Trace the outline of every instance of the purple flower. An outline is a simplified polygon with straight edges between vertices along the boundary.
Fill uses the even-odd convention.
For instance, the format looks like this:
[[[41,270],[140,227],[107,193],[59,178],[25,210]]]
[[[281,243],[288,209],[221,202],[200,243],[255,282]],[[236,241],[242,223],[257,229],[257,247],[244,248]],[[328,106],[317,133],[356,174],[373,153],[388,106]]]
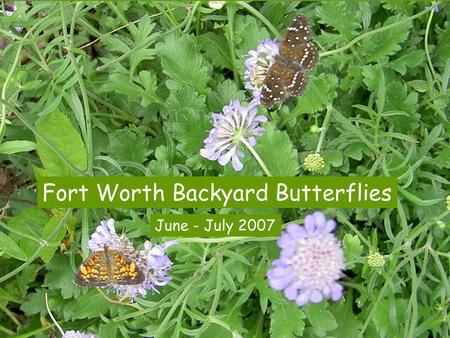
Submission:
[[[115,230],[115,219],[109,219],[107,220],[102,220],[96,228],[95,232],[91,236],[91,238],[88,243],[88,247],[93,251],[96,251],[104,248],[102,247],[107,246],[110,248],[116,248],[118,244],[118,237]]]
[[[252,101],[248,107],[243,107],[238,100],[231,100],[230,104],[224,107],[222,114],[216,113],[212,116],[214,128],[210,130],[209,135],[204,141],[205,145],[200,151],[200,155],[210,160],[218,160],[219,164],[224,166],[231,160],[233,168],[237,171],[242,170],[243,165],[239,158],[243,158],[244,154],[240,149],[240,144],[248,142],[249,146],[253,146],[257,143],[255,136],[261,136],[266,129],[259,127],[259,123],[267,121],[267,117],[261,115],[257,116],[256,102]]]
[[[330,298],[335,302],[343,296],[343,287],[336,281],[342,277],[344,268],[344,257],[340,242],[332,233],[336,225],[335,220],[327,220],[322,212],[316,212],[305,217],[304,226],[296,224],[289,224],[278,239],[277,244],[281,249],[280,258],[273,261],[274,267],[267,272],[268,281],[271,287],[276,290],[283,290],[287,299],[295,301],[300,307],[310,302],[318,303],[326,298]]]
[[[437,5],[436,4],[433,8],[435,13],[438,13],[439,11],[439,6]],[[427,11],[430,7],[431,6],[425,6],[425,8]]]
[[[111,286],[117,293],[120,298],[129,296],[130,300],[134,300],[139,296],[145,297],[149,288],[154,293],[160,293],[156,288],[167,285],[171,279],[167,274],[173,264],[172,262],[165,253],[165,250],[171,246],[175,245],[178,241],[169,241],[161,245],[155,245],[148,241],[144,242],[144,250],[139,251],[137,260],[136,261],[136,265],[145,272],[146,276],[145,280],[141,284],[135,285],[124,285],[112,284]]]
[[[248,57],[245,62],[245,68],[244,79],[246,80],[245,84],[245,88],[252,91],[255,100],[259,103],[260,99],[261,91],[265,77],[269,68],[274,62],[279,53],[279,42],[275,39],[265,39],[260,41],[257,50],[249,50]]]
[[[111,290],[116,291],[119,297],[128,297],[133,301],[139,296],[145,296],[149,288],[153,293],[158,293],[157,287],[167,285],[171,278],[166,275],[173,264],[165,253],[166,249],[176,244],[176,240],[167,242],[162,245],[155,245],[148,241],[144,242],[144,249],[139,251],[135,249],[131,241],[123,233],[120,237],[116,234],[114,218],[100,222],[88,243],[89,248],[93,251],[102,250],[106,246],[111,249],[119,252],[127,258],[133,261],[141,271],[145,273],[146,278],[142,283],[134,285],[120,285],[113,283],[109,285]]]
[[[75,331],[71,330],[70,331],[66,331],[63,335],[62,338],[97,338],[97,336],[93,334],[83,333],[79,331]]]

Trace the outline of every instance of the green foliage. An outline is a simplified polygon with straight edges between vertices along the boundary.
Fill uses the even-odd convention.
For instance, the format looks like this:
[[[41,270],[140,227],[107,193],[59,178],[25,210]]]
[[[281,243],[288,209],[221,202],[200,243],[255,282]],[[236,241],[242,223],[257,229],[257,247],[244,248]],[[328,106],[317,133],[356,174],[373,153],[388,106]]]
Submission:
[[[109,136],[109,152],[112,158],[120,162],[133,162],[143,164],[149,152],[148,147],[148,141],[145,135],[141,130],[137,129],[124,129],[116,131]]]
[[[87,154],[82,139],[73,126],[67,116],[60,112],[56,111],[46,116],[37,126],[36,129],[39,133],[36,140],[38,153],[45,170],[45,174],[49,176],[70,176],[78,174],[72,167],[73,165],[80,170],[85,170],[87,167]]]
[[[164,41],[156,45],[157,51],[160,58],[163,71],[172,81],[167,81],[167,86],[172,89],[176,88],[180,88],[186,85],[191,86],[199,92],[203,92],[209,79],[209,71],[202,56],[198,52],[198,47],[193,36],[183,35],[181,37],[174,33],[166,37]]]
[[[356,235],[346,234],[343,239],[343,246],[345,255],[346,263],[346,267],[350,269],[351,269],[356,265],[352,261],[356,258],[360,257],[361,253],[362,255],[363,248],[360,240]]]
[[[26,254],[23,251],[12,239],[2,232],[0,232],[0,241],[1,249],[0,253],[5,254],[12,257],[20,260],[25,261],[27,258]]]
[[[410,1],[368,2],[342,1],[334,2],[264,1],[228,2],[220,9],[213,9],[208,2],[143,1],[127,2],[18,2],[13,16],[0,15],[0,122],[2,138],[0,146],[0,335],[43,338],[60,334],[51,325],[44,297],[48,293],[49,307],[63,329],[95,333],[102,337],[370,337],[448,337],[449,327],[449,212],[445,201],[449,194],[450,134],[449,122],[450,31],[448,3],[441,2],[437,13],[424,9],[425,3]],[[199,153],[212,126],[212,115],[237,98],[246,107],[252,94],[244,89],[245,60],[261,39],[274,38],[274,29],[283,34],[291,19],[301,12],[308,17],[320,58],[316,68],[308,72],[308,87],[299,97],[287,99],[281,107],[269,111],[260,105],[257,112],[268,116],[263,136],[257,137],[254,149],[273,176],[310,175],[303,168],[303,158],[318,149],[325,162],[324,175],[396,176],[399,184],[398,209],[325,210],[337,218],[336,236],[341,239],[346,259],[344,299],[299,307],[267,284],[266,272],[281,251],[272,238],[185,239],[168,251],[172,265],[169,285],[134,302],[74,285],[73,278],[89,235],[101,219],[115,217],[118,233],[125,233],[139,248],[149,236],[148,220],[155,213],[202,213],[257,212],[249,209],[182,209],[46,210],[37,208],[35,189],[38,175],[71,176],[78,175],[215,176],[228,175],[261,176],[266,174],[251,152],[242,143],[244,169],[240,172],[201,157]],[[284,222],[301,222],[310,211],[299,208],[278,210]],[[376,251],[386,259],[383,268],[368,267],[367,256]],[[150,238],[158,244],[165,239]],[[65,211],[71,214],[63,223]],[[0,4],[1,13],[8,4]]]
[[[273,306],[273,311],[271,314],[271,320],[270,333],[272,337],[280,338],[297,337],[302,335],[305,325],[304,319],[306,318],[305,313],[294,304],[286,302],[282,304],[277,304]]]

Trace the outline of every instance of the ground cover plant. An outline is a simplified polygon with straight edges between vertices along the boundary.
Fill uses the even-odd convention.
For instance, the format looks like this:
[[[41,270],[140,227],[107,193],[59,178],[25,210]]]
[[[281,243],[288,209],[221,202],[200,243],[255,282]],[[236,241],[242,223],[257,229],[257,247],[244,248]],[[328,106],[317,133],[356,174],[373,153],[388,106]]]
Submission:
[[[363,2],[237,1],[185,2],[179,1],[93,2],[0,2],[0,202],[0,336],[37,337],[190,337],[449,337],[450,299],[449,99],[450,45],[449,3],[401,2]],[[323,175],[396,176],[399,184],[398,208],[394,209],[259,210],[241,209],[37,209],[35,188],[38,175],[241,176],[294,176]],[[303,93],[270,110],[253,102],[258,77],[249,70],[250,57],[258,58],[261,41],[280,39],[293,19],[302,12],[308,19],[320,60],[308,74],[308,85]],[[179,238],[149,238],[149,220],[154,213],[209,213],[280,212],[286,228],[281,238]],[[145,283],[138,287],[82,288],[72,282],[83,258],[106,243],[112,249],[135,254],[138,266],[146,272]],[[316,249],[309,237],[328,240],[329,254],[319,258],[320,267],[330,279],[340,278],[332,291],[322,284],[320,292],[289,288],[290,272],[314,278],[309,253]],[[214,148],[214,128],[241,112],[248,113],[248,134],[231,133],[226,148]],[[292,238],[302,238],[308,249],[297,255],[301,264],[286,265],[293,252]],[[332,272],[322,263],[335,262]]]

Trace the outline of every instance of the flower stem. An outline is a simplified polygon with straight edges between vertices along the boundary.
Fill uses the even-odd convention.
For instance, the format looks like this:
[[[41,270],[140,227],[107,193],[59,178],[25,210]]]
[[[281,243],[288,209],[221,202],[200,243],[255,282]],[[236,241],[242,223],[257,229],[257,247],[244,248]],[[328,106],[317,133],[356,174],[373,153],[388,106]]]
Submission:
[[[429,33],[432,20],[434,13],[434,9],[435,3],[433,2],[429,9],[430,13],[426,28],[425,35],[425,40],[424,45],[428,63],[429,65],[430,70],[433,76],[433,78],[436,78],[436,76],[433,65],[431,59],[429,49],[429,42],[428,44],[429,37]]]
[[[238,4],[246,9],[253,15],[263,22],[272,32],[277,38],[277,39],[281,40],[282,36],[279,32],[271,23],[268,19],[257,10],[253,7],[244,1],[237,1],[237,5]]]
[[[53,315],[50,309],[48,301],[48,295],[49,294],[45,293],[45,303],[48,313],[55,325],[63,336],[64,336],[64,332],[61,327],[56,320]]]
[[[271,241],[276,239],[278,237],[236,237],[232,237],[210,238],[181,238],[177,239],[178,243],[221,243],[239,241],[245,242],[248,241]]]
[[[252,154],[263,170],[265,172],[266,176],[271,177],[272,175],[267,167],[263,161],[254,149],[247,141],[244,137],[240,136],[239,139],[248,149]]]
[[[331,116],[332,106],[333,105],[329,104],[327,106],[327,111],[322,125],[320,138],[316,149],[316,153],[319,153],[321,149],[326,133],[330,119]]]
[[[409,21],[411,21],[427,13],[430,9],[426,9],[414,15],[403,19],[386,26],[367,32],[357,37],[344,46],[336,49],[319,53],[319,56],[322,57],[332,55],[347,50],[359,41],[364,39],[371,35],[379,33],[390,29],[403,24]]]
[[[227,6],[228,29],[226,31],[226,39],[228,44],[231,64],[233,73],[234,80],[236,84],[239,88],[240,82],[239,73],[236,67],[236,52],[234,46],[234,17],[235,11],[234,7],[230,6]]]

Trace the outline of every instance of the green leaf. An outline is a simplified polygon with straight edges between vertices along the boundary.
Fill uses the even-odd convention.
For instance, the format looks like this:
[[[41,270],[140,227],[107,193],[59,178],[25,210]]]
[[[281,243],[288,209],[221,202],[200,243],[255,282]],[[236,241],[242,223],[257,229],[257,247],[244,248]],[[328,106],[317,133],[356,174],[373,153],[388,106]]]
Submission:
[[[142,130],[136,129],[123,129],[114,131],[109,137],[109,148],[110,156],[120,162],[131,162],[141,164],[145,162],[147,156],[149,155],[148,142],[147,138]]]
[[[200,150],[204,145],[204,140],[207,136],[209,131],[212,127],[210,117],[206,112],[205,100],[205,96],[199,96],[197,92],[190,87],[186,87],[173,92],[167,100],[171,108],[169,112],[171,134],[178,143],[176,147],[182,154],[188,157],[186,164],[191,167],[198,168],[207,161],[199,155]]]
[[[337,338],[342,337],[357,337],[362,329],[363,325],[356,314],[352,310],[352,301],[346,300],[338,303],[330,307],[330,310],[333,314],[338,324],[338,326],[335,330],[328,333],[329,335]]]
[[[298,97],[297,103],[294,114],[299,115],[297,114],[306,113],[311,114],[322,110],[337,97],[336,91],[338,84],[338,80],[336,76],[332,74],[325,74],[323,73],[316,77],[312,76],[304,93]]]
[[[206,85],[209,79],[209,72],[205,61],[196,46],[194,37],[187,35],[179,36],[175,34],[171,34],[166,37],[165,41],[157,44],[156,48],[161,61],[163,72],[179,85],[172,86],[170,83],[167,84],[169,88],[180,88],[187,85],[192,87],[201,93],[205,91]]]
[[[68,316],[70,320],[81,319],[87,319],[96,318],[105,313],[109,311],[111,304],[99,293],[95,289],[90,289],[87,293],[78,298],[75,306],[72,310]]]
[[[266,123],[262,126],[266,129],[264,133],[261,137],[256,138],[257,142],[254,148],[257,153],[273,176],[295,176],[299,170],[298,155],[286,132],[277,130],[274,122]],[[261,167],[251,153],[247,150],[245,146],[241,144],[241,148],[245,153],[245,157],[240,160],[243,162],[243,169],[237,173],[233,168],[230,163],[225,166],[224,174],[228,176],[260,176],[264,173]],[[279,150],[275,153],[273,149]]]
[[[42,229],[47,222],[49,221],[50,217],[44,210],[35,208],[27,208],[17,215],[11,218],[8,223],[8,228],[14,230],[14,233],[10,233],[10,237],[15,241],[28,257],[34,254],[34,253],[39,246],[38,242],[42,237]]]
[[[446,66],[446,64],[450,58],[450,24],[447,19],[444,25],[444,29],[438,29],[437,42],[438,40],[435,50],[434,54],[435,54],[436,63],[441,71],[443,72]]]
[[[408,51],[403,55],[396,59],[391,62],[391,68],[403,75],[405,75],[407,67],[410,68],[415,68],[419,66],[424,60],[425,55],[424,51],[420,50],[417,50],[413,51]]]
[[[349,8],[351,5],[348,4],[342,1],[343,2],[325,2],[320,5],[322,6],[315,6],[316,15],[317,15],[320,23],[333,28],[338,32],[345,36],[349,41],[356,34],[356,30],[360,27],[360,18],[358,18],[354,9]]]
[[[170,167],[167,161],[165,160],[158,160],[156,161],[151,161],[148,166],[148,168],[152,176],[172,176],[176,177],[177,176],[181,176],[179,172],[176,168],[177,167]]]
[[[0,232],[0,253],[5,253],[10,256],[20,260],[25,261],[27,260],[27,256],[23,250],[17,245],[15,241],[11,239],[11,238],[1,231]]]
[[[128,76],[124,74],[120,73],[114,73],[109,76],[110,81],[107,86],[108,89],[124,95],[132,99],[142,96],[144,91],[141,87],[131,82]]]
[[[327,150],[321,153],[321,154],[326,163],[327,163],[334,167],[338,167],[342,166],[344,158],[344,155],[342,151],[334,150]]]
[[[238,89],[234,81],[228,79],[218,84],[216,91],[212,92],[209,98],[209,102],[210,108],[212,112],[222,112],[224,105],[229,105],[231,100],[236,99],[241,101],[241,102],[245,101],[245,95],[243,91]]]
[[[409,30],[411,26],[411,21],[407,21],[397,26],[393,27],[378,34],[372,35],[362,40],[360,51],[361,55],[364,59],[365,64],[372,62],[379,61],[383,58],[394,54],[401,49],[400,43],[401,43],[407,39],[409,34]],[[391,16],[385,21],[383,26],[387,26],[402,19],[402,16],[396,15],[398,16]]]
[[[343,244],[344,252],[345,256],[346,266],[347,269],[351,269],[356,265],[352,262],[348,262],[350,261],[360,257],[363,250],[360,239],[355,235],[347,234],[344,235]]]
[[[404,324],[405,314],[407,306],[407,300],[396,297],[389,300],[383,299],[379,302],[375,308],[374,312],[373,321],[378,332],[381,337],[397,337],[404,333]]]
[[[239,57],[243,57],[251,50],[255,50],[261,40],[270,36],[266,28],[262,27],[260,21],[253,17],[248,15],[244,16],[240,15],[235,16],[234,37],[234,42],[238,48],[237,55]]]
[[[266,130],[263,136],[257,139],[257,144],[254,148],[273,176],[294,176],[298,173],[299,167],[297,152],[288,136],[286,132],[277,130],[274,123],[266,123],[264,126]],[[251,157],[252,155],[247,152],[245,157]],[[273,149],[277,149],[276,153]]]
[[[140,104],[144,107],[146,107],[151,103],[155,101],[159,103],[160,101],[156,93],[157,87],[157,83],[156,74],[152,72],[148,71],[141,71],[139,74],[139,83],[143,86],[144,90],[143,96]]]
[[[58,248],[60,243],[64,237],[66,233],[66,229],[65,225],[62,225],[59,230],[53,238],[52,241],[48,242],[46,246],[41,250],[40,256],[45,263],[48,263],[52,258]],[[44,226],[42,230],[42,238],[46,239],[51,235],[60,221],[57,217],[52,217]]]
[[[87,169],[87,156],[83,141],[78,133],[69,120],[66,115],[58,111],[49,114],[37,125],[36,129],[56,148],[57,148],[63,157],[81,170]],[[78,174],[66,164],[64,160],[45,143],[39,136],[37,139],[37,150],[47,174],[51,176],[73,176]]]
[[[391,117],[386,117],[386,120],[389,121],[394,128],[394,130],[403,133],[408,133],[416,129],[420,120],[420,116],[416,111],[418,108],[417,101],[418,103],[418,94],[415,92],[408,93],[406,84],[395,81],[387,84],[386,89],[386,101],[384,110],[385,112],[392,111],[398,111],[406,113],[405,116],[400,115]]]
[[[144,44],[149,41],[155,38],[159,33],[151,34],[155,26],[155,23],[151,23],[151,20],[147,13],[144,16],[140,18],[137,29],[135,25],[130,25],[129,29],[134,41],[132,47]],[[137,68],[140,63],[145,60],[149,60],[153,59],[156,53],[156,49],[142,48],[131,53],[129,57],[130,59],[130,73],[134,75]]]
[[[201,49],[205,51],[205,58],[217,67],[221,67],[225,68],[232,69],[232,62],[228,48],[227,40],[223,35],[219,35],[213,32],[208,32],[198,37],[198,41]]]
[[[123,328],[123,324],[119,322],[115,322],[111,320],[108,323],[104,324],[105,323],[100,324],[99,329],[99,337],[116,337],[121,336],[121,332],[120,330],[122,326]]]
[[[13,154],[21,152],[26,152],[31,151],[36,149],[36,143],[31,141],[21,140],[14,140],[16,141],[11,141],[3,142],[0,146],[0,154]]]
[[[172,91],[167,99],[165,108],[163,113],[168,117],[171,122],[179,122],[186,119],[185,118],[188,114],[202,113],[203,115],[207,115],[206,100],[204,95],[200,95],[191,87],[185,86],[187,87],[182,88]]]
[[[305,310],[306,315],[312,326],[314,330],[318,336],[323,336],[327,331],[335,330],[338,326],[335,316],[327,309],[328,303],[324,302],[319,304],[311,304],[306,307]]]
[[[138,102],[144,107],[146,107],[151,103],[156,101],[159,104],[160,100],[156,94],[157,85],[156,82],[156,75],[148,71],[140,71],[139,76],[134,80],[138,83],[131,81],[127,75],[120,73],[116,73],[109,76],[110,82],[104,87],[124,95],[128,97],[128,99],[134,99]]]
[[[40,313],[42,315],[47,313],[47,310],[45,304],[45,290],[41,288],[36,291],[37,292],[28,293],[25,300],[20,307],[20,308],[24,313],[27,316],[32,316],[32,315]]]
[[[305,327],[305,314],[295,303],[286,301],[285,303],[280,305],[276,304],[272,305],[272,310],[270,318],[270,334],[272,338],[284,338],[297,337],[301,336]]]
[[[74,276],[73,268],[67,255],[56,255],[50,262],[46,267],[48,271],[45,276],[44,286],[52,290],[60,290],[61,294],[64,299],[74,298],[78,298],[80,296],[82,289],[74,284],[73,280]]]

